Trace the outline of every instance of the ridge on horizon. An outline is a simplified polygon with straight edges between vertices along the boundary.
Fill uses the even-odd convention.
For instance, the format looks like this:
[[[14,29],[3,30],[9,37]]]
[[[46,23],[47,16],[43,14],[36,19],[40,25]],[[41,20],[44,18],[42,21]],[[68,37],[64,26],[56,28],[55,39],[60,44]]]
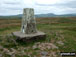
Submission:
[[[76,14],[75,13],[71,14],[63,14],[59,15],[52,13],[48,13],[46,14],[35,14],[35,17],[69,17],[76,16]],[[1,17],[13,17],[11,16],[16,17],[22,17],[23,14],[20,14],[16,15],[12,15],[4,16],[0,16]]]

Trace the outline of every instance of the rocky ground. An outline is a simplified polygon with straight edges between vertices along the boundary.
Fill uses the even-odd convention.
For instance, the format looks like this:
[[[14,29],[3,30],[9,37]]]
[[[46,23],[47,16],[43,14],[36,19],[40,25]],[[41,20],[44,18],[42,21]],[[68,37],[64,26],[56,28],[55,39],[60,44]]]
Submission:
[[[26,47],[26,44],[21,44],[17,42],[16,41],[11,34],[4,36],[0,36],[1,37],[0,42],[1,40],[0,45],[0,57],[59,57],[60,56],[60,52],[58,46],[55,45],[54,42],[45,42],[47,41],[39,42],[35,42],[31,45],[27,45]],[[57,41],[57,44],[62,45],[63,45],[65,44],[61,41]]]

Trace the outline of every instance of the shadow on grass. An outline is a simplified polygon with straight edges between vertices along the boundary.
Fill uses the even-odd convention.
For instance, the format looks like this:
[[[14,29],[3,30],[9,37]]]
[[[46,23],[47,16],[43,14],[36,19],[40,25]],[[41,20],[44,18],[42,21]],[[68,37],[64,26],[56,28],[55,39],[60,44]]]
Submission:
[[[47,39],[45,38],[30,38],[32,39],[24,40],[25,41],[17,39],[16,41],[18,44],[18,46],[31,46],[38,42],[43,42]]]
[[[43,42],[47,39],[46,38],[42,39],[44,38],[36,38],[38,39],[35,38],[24,41],[23,40],[19,40],[15,37],[14,36],[8,37],[7,35],[7,37],[0,39],[3,41],[1,42],[0,43],[4,48],[9,48],[7,49],[14,48],[16,49],[20,46],[26,47],[28,46],[32,46],[36,43],[39,42]]]

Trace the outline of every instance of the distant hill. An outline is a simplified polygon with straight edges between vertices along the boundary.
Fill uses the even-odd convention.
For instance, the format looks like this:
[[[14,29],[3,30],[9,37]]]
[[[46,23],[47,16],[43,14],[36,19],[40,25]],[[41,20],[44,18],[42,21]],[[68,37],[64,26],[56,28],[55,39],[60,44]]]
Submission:
[[[47,13],[49,14],[38,14],[34,16],[38,18],[41,17],[76,17],[76,14],[68,14],[58,15],[51,13]],[[6,16],[0,16],[0,18],[20,18],[21,19],[22,18],[22,14],[18,14],[20,15],[16,15]]]
[[[69,17],[75,17],[76,15],[76,14],[63,14],[65,15],[60,15],[58,16]]]
[[[47,13],[49,14],[42,14],[34,15],[37,17],[55,17],[56,15],[52,13]]]
[[[51,13],[47,13],[49,14],[38,14],[34,16],[37,17],[71,17],[76,16],[76,14],[68,14],[58,15]],[[12,16],[18,17],[22,17],[22,14],[18,14],[20,15],[14,15]]]

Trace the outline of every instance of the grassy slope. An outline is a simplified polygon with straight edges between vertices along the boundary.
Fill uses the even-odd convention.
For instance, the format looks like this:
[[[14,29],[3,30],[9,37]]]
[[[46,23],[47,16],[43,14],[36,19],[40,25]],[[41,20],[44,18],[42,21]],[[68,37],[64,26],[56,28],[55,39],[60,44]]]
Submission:
[[[57,18],[59,17],[55,18],[42,18],[36,19],[37,21],[37,26],[38,30],[45,32],[47,34],[47,38],[46,38],[45,42],[49,42],[53,43],[59,47],[59,50],[63,52],[64,51],[65,52],[69,52],[76,51],[76,17],[62,18]],[[0,20],[0,35],[5,35],[10,33],[16,31],[20,30],[21,25],[19,24],[21,24],[21,20],[19,19],[20,20],[16,19],[11,19],[13,20],[7,19],[9,20]],[[58,42],[61,41],[65,44],[63,45],[59,45]]]
[[[58,40],[60,40],[64,42],[64,44],[65,45],[61,46],[58,45],[60,50],[63,52],[63,51],[68,52],[76,51],[76,20],[74,16],[74,18],[70,17],[72,18],[44,18],[46,19],[43,18],[42,20],[38,20],[42,23],[44,23],[39,25],[38,23],[38,28],[42,31],[46,32],[47,34],[48,36],[49,34],[50,39],[48,40],[52,39],[51,41],[51,43],[53,39],[55,42]],[[54,34],[55,34],[55,35],[54,36]],[[60,38],[59,39],[59,37],[60,37]],[[56,38],[56,39],[55,40],[55,38]],[[57,43],[55,43],[55,44],[56,44]]]

